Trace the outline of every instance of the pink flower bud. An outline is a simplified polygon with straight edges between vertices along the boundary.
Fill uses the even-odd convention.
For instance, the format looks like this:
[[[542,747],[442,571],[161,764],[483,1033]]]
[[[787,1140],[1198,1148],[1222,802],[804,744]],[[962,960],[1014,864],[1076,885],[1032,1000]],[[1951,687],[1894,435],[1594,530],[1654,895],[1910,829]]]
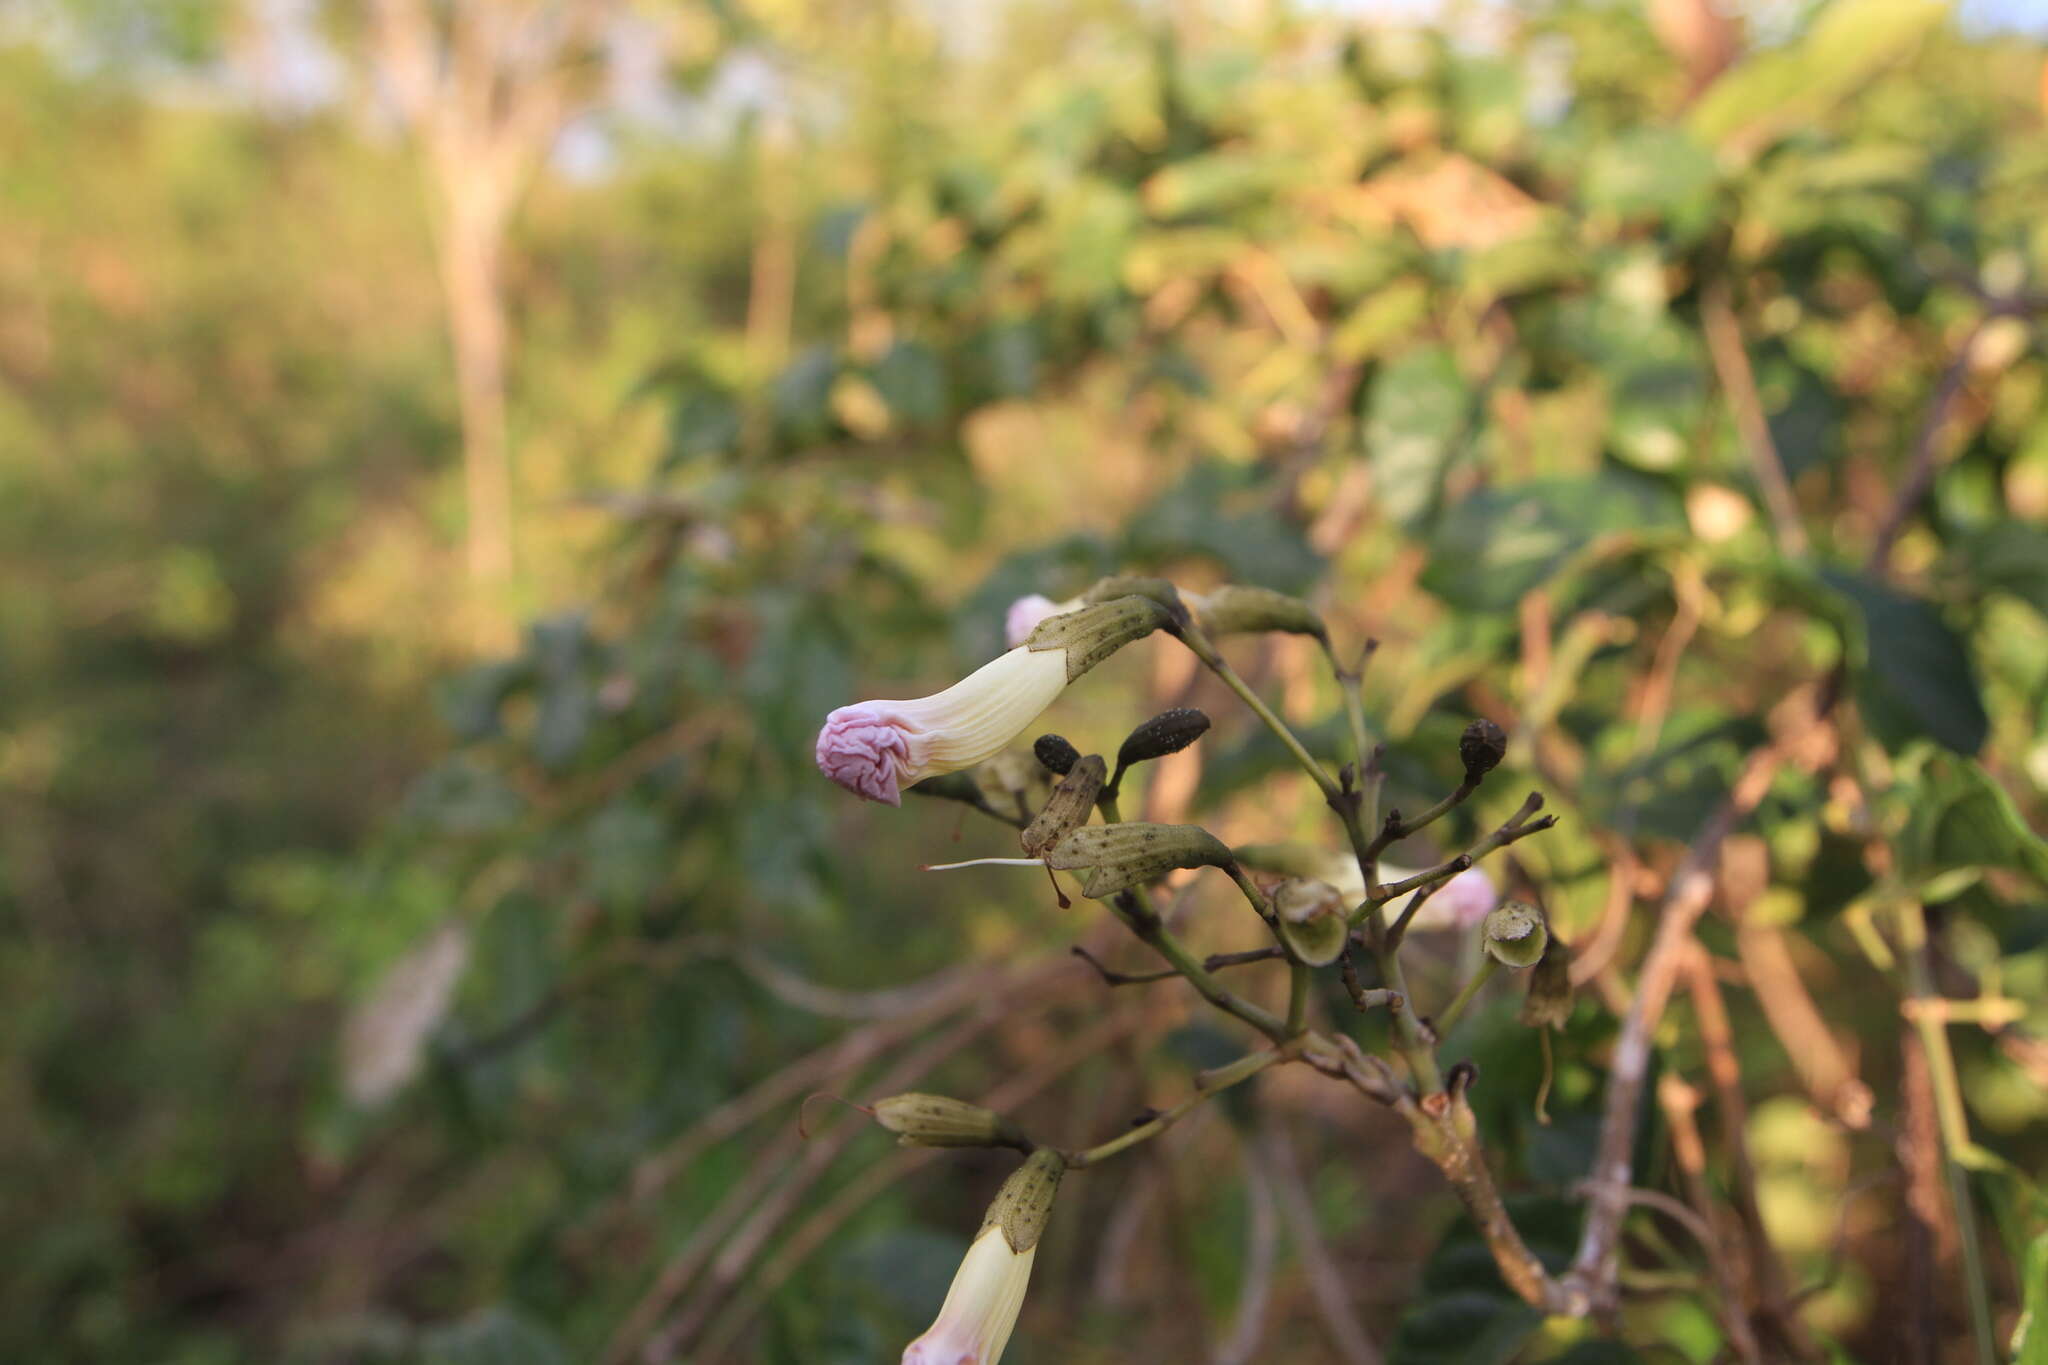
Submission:
[[[955,1277],[936,1321],[929,1330],[910,1344],[902,1356],[902,1365],[997,1365],[1020,1313],[1036,1249],[1035,1243],[1021,1253],[1012,1249],[1001,1226],[990,1222],[976,1237]]]
[[[1040,594],[1032,594],[1018,599],[1009,606],[1005,621],[1006,645],[1013,648],[1023,644],[1041,622],[1054,616],[1078,609],[1083,604],[1080,598],[1058,603]]]

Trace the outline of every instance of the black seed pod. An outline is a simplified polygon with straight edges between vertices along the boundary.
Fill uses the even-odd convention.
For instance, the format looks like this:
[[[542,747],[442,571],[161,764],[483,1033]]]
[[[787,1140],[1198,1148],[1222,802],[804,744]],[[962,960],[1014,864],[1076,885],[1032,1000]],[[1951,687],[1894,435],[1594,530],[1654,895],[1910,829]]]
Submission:
[[[1500,763],[1506,752],[1507,738],[1501,727],[1489,719],[1482,718],[1473,721],[1464,729],[1459,742],[1459,756],[1464,766],[1467,781],[1475,784]]]
[[[1118,754],[1117,767],[1124,768],[1136,763],[1166,756],[1184,749],[1200,738],[1211,726],[1210,718],[1198,709],[1178,708],[1158,714],[1135,728],[1123,743]]]
[[[1039,736],[1033,746],[1034,753],[1041,765],[1053,773],[1063,776],[1068,774],[1080,757],[1078,750],[1062,736],[1052,733]]]

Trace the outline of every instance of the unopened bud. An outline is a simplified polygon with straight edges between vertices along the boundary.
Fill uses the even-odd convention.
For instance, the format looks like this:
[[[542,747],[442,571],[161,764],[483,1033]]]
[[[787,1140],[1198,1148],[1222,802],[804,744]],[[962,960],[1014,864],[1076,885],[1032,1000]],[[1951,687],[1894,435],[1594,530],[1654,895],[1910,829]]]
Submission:
[[[1280,885],[1273,897],[1278,932],[1294,956],[1307,966],[1323,966],[1337,959],[1344,949],[1349,933],[1345,902],[1337,889],[1326,882],[1292,877]]]
[[[1175,615],[1152,597],[1129,594],[1049,618],[1038,625],[1026,640],[1024,648],[1034,653],[1057,650],[1066,652],[1066,678],[1070,682],[1118,649],[1158,629],[1175,625]]]
[[[1208,831],[1197,826],[1128,822],[1111,825],[1083,827],[1066,836],[1045,855],[1046,865],[1057,870],[1088,869],[1082,884],[1082,894],[1097,899],[1157,881],[1174,869],[1204,866],[1229,867],[1234,862],[1230,849]]]
[[[1039,856],[1088,822],[1106,779],[1106,764],[1098,754],[1076,760],[1068,774],[1055,789],[1041,812],[1022,833],[1023,850],[1030,856]]]
[[[1062,776],[1068,774],[1080,757],[1078,750],[1061,735],[1049,733],[1040,736],[1034,743],[1033,751],[1040,764],[1049,771]]]
[[[1517,969],[1533,967],[1541,960],[1550,937],[1541,912],[1525,902],[1510,900],[1489,913],[1483,924],[1484,945],[1487,952],[1503,965]]]
[[[1464,767],[1467,782],[1476,783],[1499,764],[1505,755],[1507,747],[1507,736],[1500,726],[1489,719],[1481,718],[1471,722],[1463,731],[1459,741],[1459,756]]]
[[[1081,601],[1085,603],[1106,602],[1125,595],[1136,595],[1150,599],[1167,610],[1177,626],[1188,620],[1188,609],[1176,586],[1167,579],[1139,575],[1121,574],[1106,577],[1096,581],[1082,594]]]
[[[912,1092],[877,1100],[872,1107],[877,1123],[899,1136],[899,1145],[935,1147],[1021,1146],[1025,1139],[1010,1123],[988,1109],[945,1096]]]
[[[1570,1015],[1573,1003],[1569,950],[1562,940],[1552,935],[1541,958],[1530,974],[1527,994],[1518,1016],[1521,1024],[1562,1030]]]
[[[1199,709],[1177,708],[1158,714],[1139,725],[1126,738],[1119,751],[1116,765],[1120,768],[1169,755],[1189,747],[1212,727],[1210,718]]]
[[[1007,1179],[988,1209],[983,1226],[1000,1228],[1012,1252],[1022,1253],[1030,1250],[1037,1244],[1054,1203],[1066,1167],[1065,1160],[1058,1152],[1041,1148],[1030,1155],[1019,1169]]]
[[[1226,585],[1198,599],[1195,609],[1202,627],[1212,636],[1269,631],[1303,634],[1320,639],[1327,639],[1327,628],[1319,615],[1302,600],[1261,587],[1238,585]]]

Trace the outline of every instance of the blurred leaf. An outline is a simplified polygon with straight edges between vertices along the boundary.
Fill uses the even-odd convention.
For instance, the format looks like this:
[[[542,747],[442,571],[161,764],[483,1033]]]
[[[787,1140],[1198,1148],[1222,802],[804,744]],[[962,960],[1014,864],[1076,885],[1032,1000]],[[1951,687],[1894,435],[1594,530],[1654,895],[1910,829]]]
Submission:
[[[2048,529],[2015,519],[2000,518],[1969,534],[1954,548],[1955,559],[1976,592],[2003,591],[2020,599],[2048,617]]]
[[[1446,471],[1471,414],[1472,396],[1449,349],[1433,345],[1409,352],[1381,370],[1372,386],[1363,438],[1376,498],[1394,520],[1412,528],[1434,506]]]
[[[1196,464],[1180,482],[1131,520],[1124,542],[1125,556],[1135,563],[1164,566],[1177,558],[1200,555],[1221,563],[1233,581],[1297,594],[1306,590],[1320,573],[1321,560],[1308,546],[1302,530],[1277,510],[1273,493],[1260,485],[1253,474],[1214,462]]]
[[[1871,578],[1836,568],[1822,567],[1818,577],[1854,608],[1846,619],[1861,704],[1871,728],[1894,750],[1920,736],[1930,737],[1961,754],[1975,754],[1984,744],[1990,727],[1967,650],[1933,604],[1903,594]]]
[[[2015,1327],[2011,1342],[2013,1365],[2048,1365],[2048,1231],[2034,1237],[2027,1249],[2020,1279],[2024,1287],[2021,1315]]]
[[[1635,535],[1683,529],[1683,515],[1674,497],[1661,485],[1629,475],[1610,473],[1582,479],[1544,480],[1480,490],[1449,509],[1432,534],[1423,586],[1455,606],[1472,611],[1498,611],[1513,606],[1524,593],[1548,580],[1591,542],[1605,534]]]
[[[676,400],[670,414],[668,442],[662,466],[671,470],[703,457],[728,452],[736,446],[742,430],[742,412],[738,403],[727,393],[699,387],[691,389]]]
[[[2048,843],[2028,827],[2008,794],[1976,761],[1933,755],[1918,776],[1910,804],[1910,819],[1897,847],[1903,867],[1918,879],[1958,868],[2003,868],[2024,872],[2048,886]]]
[[[1386,1354],[1389,1365],[1504,1365],[1514,1359],[1543,1320],[1540,1312],[1518,1299],[1468,1290],[1420,1298],[1404,1315]]]
[[[422,1333],[419,1349],[419,1365],[569,1365],[571,1357],[551,1334],[510,1309],[494,1306],[454,1324]]]
[[[916,342],[898,339],[872,369],[873,382],[894,415],[915,425],[936,422],[945,413],[947,400],[946,377],[938,356],[928,347]]]
[[[1662,219],[1679,240],[1695,239],[1710,222],[1719,174],[1711,151],[1679,128],[1647,127],[1598,144],[1586,168],[1579,190],[1587,207],[1629,219]]]
[[[777,376],[772,386],[771,399],[778,430],[786,442],[795,447],[824,440],[831,430],[830,397],[839,368],[837,355],[829,345],[817,344],[806,348]]]
[[[530,741],[536,759],[547,769],[558,771],[567,767],[579,752],[590,729],[596,706],[596,692],[586,664],[590,644],[586,617],[578,611],[536,621],[530,631],[530,653],[534,662],[538,708]]]

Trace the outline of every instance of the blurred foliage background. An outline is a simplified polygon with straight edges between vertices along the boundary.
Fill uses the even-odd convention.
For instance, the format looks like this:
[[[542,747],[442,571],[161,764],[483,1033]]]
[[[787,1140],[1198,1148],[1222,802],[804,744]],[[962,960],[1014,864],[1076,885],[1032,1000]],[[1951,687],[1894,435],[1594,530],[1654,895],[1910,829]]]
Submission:
[[[1535,1048],[1506,994],[1462,1021],[1446,1052],[1479,1061],[1481,1120],[1532,1244],[1570,1248],[1611,1038],[1669,872],[1760,745],[1788,758],[1724,854],[1697,970],[1656,1037],[1662,1084],[1639,1143],[1639,1182],[1724,1216],[1707,1253],[1668,1212],[1630,1218],[1631,1293],[1611,1336],[1538,1320],[1502,1288],[1444,1188],[1383,1113],[1281,1073],[1122,1162],[1068,1182],[1012,1360],[1601,1361],[1738,1359],[1744,1305],[1796,1317],[1815,1360],[1974,1361],[1972,1283],[2001,1353],[2048,1275],[2036,1187],[2048,1140],[2048,737],[2048,152],[2040,13],[1905,0],[1466,3],[1393,17],[1361,4],[788,0],[614,3],[17,0],[0,8],[0,989],[0,1356],[37,1362],[891,1360],[931,1314],[1004,1163],[896,1151],[855,1115],[801,1098],[927,1088],[1000,1103],[1058,1142],[1097,1141],[1226,1046],[1177,986],[1109,992],[1064,949],[1130,950],[1025,878],[917,875],[942,849],[1011,854],[1010,838],[933,804],[859,808],[811,768],[817,723],[845,700],[930,692],[998,650],[1005,605],[1128,567],[1308,594],[1350,649],[1379,640],[1365,688],[1398,803],[1455,781],[1458,727],[1488,714],[1514,736],[1507,769],[1416,863],[1542,790],[1565,822],[1495,872],[1541,897],[1580,958],[1549,1125],[1534,1121]],[[1233,841],[1318,836],[1319,798],[1162,640],[1100,668],[1046,722],[1098,750],[1166,704],[1205,705],[1218,730],[1149,776],[1147,818],[1198,819]],[[1333,746],[1338,699],[1304,641],[1234,651],[1289,717]],[[1212,952],[1253,942],[1196,882],[1189,935]],[[1904,956],[1882,887],[1926,905],[1928,950]],[[1969,1137],[1960,1211],[1942,1166],[1945,1121]],[[1931,1052],[1900,997],[1949,996]],[[1424,990],[1447,990],[1469,945],[1438,944]],[[1760,1226],[1783,1283],[1735,1253]]]

